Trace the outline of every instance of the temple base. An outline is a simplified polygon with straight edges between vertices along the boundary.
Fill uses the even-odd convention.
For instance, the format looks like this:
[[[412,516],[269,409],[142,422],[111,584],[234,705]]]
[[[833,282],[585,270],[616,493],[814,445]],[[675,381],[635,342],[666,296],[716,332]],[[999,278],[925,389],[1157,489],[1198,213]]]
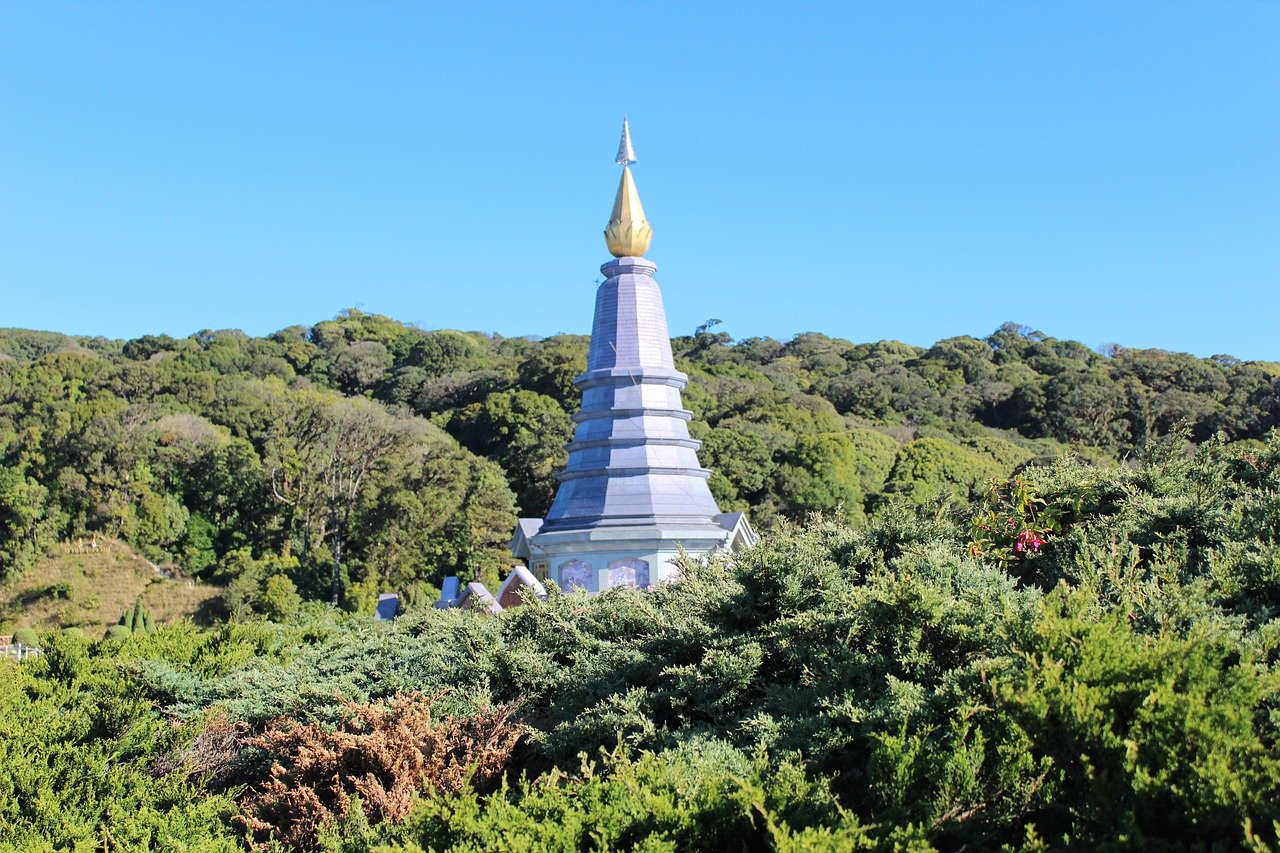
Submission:
[[[678,558],[686,554],[696,556],[735,551],[753,544],[757,538],[743,513],[722,513],[707,519],[638,526],[611,525],[571,529],[542,530],[542,519],[522,519],[511,544],[513,554],[524,561],[539,578],[552,580],[564,590],[580,589],[596,592],[615,587],[647,588],[679,578]]]

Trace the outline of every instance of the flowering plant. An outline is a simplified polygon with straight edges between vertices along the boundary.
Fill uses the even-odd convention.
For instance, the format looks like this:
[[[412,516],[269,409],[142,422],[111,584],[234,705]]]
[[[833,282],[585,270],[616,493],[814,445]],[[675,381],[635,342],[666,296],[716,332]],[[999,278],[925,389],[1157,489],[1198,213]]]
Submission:
[[[992,480],[983,505],[975,514],[971,522],[973,538],[969,544],[969,551],[973,556],[990,558],[1005,563],[1026,558],[1033,554],[1038,554],[1056,528],[1056,519],[1044,500],[1036,494],[1033,486],[1019,475],[1007,481]]]
[[[1040,531],[1029,529],[1021,530],[1015,539],[1014,551],[1018,553],[1022,553],[1026,551],[1038,552],[1040,547],[1046,541],[1041,538]]]

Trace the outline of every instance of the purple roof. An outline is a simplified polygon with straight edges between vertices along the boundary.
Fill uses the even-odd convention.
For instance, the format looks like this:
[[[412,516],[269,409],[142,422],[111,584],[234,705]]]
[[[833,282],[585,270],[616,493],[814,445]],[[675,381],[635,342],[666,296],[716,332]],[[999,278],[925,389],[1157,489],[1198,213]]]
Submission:
[[[696,453],[701,443],[691,438],[687,427],[692,414],[683,408],[680,394],[688,378],[674,367],[661,292],[652,276],[657,267],[644,258],[622,257],[601,267],[608,279],[598,288],[587,370],[574,381],[584,394],[574,439],[568,446],[569,458],[551,508],[538,533],[611,526],[638,527],[674,524],[719,530],[718,509],[706,482],[711,473],[700,465]]]

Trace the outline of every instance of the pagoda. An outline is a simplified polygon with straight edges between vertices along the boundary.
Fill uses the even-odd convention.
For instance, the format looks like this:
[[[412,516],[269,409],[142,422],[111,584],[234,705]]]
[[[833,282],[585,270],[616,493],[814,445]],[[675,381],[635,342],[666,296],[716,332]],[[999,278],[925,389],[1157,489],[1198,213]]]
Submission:
[[[646,588],[678,577],[677,558],[683,553],[696,556],[750,546],[757,539],[743,513],[721,513],[707,485],[711,472],[700,465],[696,453],[702,443],[690,437],[688,427],[692,413],[682,407],[681,393],[689,377],[675,368],[661,292],[655,279],[656,265],[643,257],[653,238],[630,167],[636,162],[626,119],[616,162],[623,168],[611,216],[603,235],[612,259],[600,268],[606,280],[598,286],[586,372],[573,380],[583,399],[555,498],[545,519],[520,519],[510,546],[539,580],[551,579],[565,590],[579,588],[592,593],[619,586]]]

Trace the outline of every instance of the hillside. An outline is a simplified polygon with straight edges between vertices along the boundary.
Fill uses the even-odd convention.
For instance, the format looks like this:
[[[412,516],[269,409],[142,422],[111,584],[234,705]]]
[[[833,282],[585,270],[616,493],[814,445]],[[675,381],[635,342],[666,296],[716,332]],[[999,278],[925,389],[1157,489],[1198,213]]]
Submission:
[[[77,542],[57,544],[24,575],[0,587],[0,636],[6,636],[16,629],[28,627],[43,631],[63,627],[79,627],[91,638],[101,637],[108,626],[113,624],[140,598],[155,621],[160,624],[187,617],[201,624],[210,624],[217,613],[218,588],[175,576],[173,567],[159,568],[120,540],[86,538]]]
[[[202,331],[183,339],[155,335],[124,341],[8,329],[0,337],[0,578],[21,578],[55,543],[95,536],[119,539],[152,563],[177,565],[185,576],[230,588],[233,611],[281,614],[308,600],[329,600],[336,585],[344,608],[367,613],[381,591],[398,591],[413,608],[430,601],[445,574],[494,582],[508,564],[507,542],[518,516],[542,516],[551,501],[580,398],[571,380],[585,368],[587,339],[577,335],[535,340],[447,330],[427,331],[353,309],[331,320],[255,338],[234,330]],[[979,499],[992,481],[1068,454],[1102,466],[1124,464],[1171,435],[1186,441],[1260,442],[1280,421],[1280,373],[1274,363],[1112,347],[1103,352],[1008,323],[983,339],[960,335],[925,348],[892,341],[856,343],[807,332],[787,341],[732,338],[703,330],[671,340],[677,366],[691,377],[684,396],[713,494],[724,511],[747,510],[763,532],[821,511],[858,525],[899,500],[918,505]],[[358,486],[341,494],[328,485],[341,480]],[[46,603],[44,614],[78,612]]]

